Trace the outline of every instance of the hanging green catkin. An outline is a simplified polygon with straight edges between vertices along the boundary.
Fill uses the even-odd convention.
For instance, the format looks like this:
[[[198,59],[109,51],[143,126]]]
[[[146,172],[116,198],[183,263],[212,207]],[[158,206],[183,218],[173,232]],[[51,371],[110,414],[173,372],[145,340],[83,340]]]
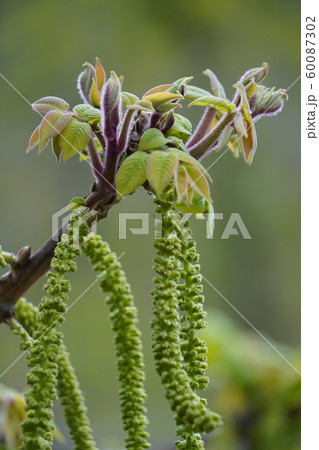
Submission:
[[[93,438],[84,398],[77,379],[67,351],[64,345],[62,344],[57,360],[58,368],[57,388],[58,392],[58,396],[64,408],[65,417],[68,425],[71,437],[74,442],[74,450],[93,450],[97,448]],[[17,303],[15,308],[16,318],[23,327],[31,336],[38,326],[37,316],[38,312],[38,308],[23,298],[21,298]]]
[[[31,450],[38,449],[49,450],[52,446],[54,425],[53,420],[53,403],[57,396],[56,390],[58,371],[58,357],[61,349],[62,339],[61,333],[56,331],[56,327],[62,324],[67,307],[66,303],[67,294],[70,290],[70,282],[64,279],[65,273],[76,271],[75,259],[80,253],[79,247],[73,244],[73,226],[76,230],[80,243],[83,239],[84,235],[88,233],[88,228],[86,224],[79,225],[77,216],[72,216],[69,227],[69,234],[63,234],[55,250],[55,256],[51,262],[51,270],[47,275],[47,282],[44,287],[48,295],[42,298],[37,316],[38,326],[33,334],[34,342],[28,353],[27,360],[30,370],[27,376],[27,381],[30,388],[25,395],[27,416],[22,425],[21,450]]]
[[[184,361],[186,371],[190,377],[193,390],[206,388],[208,384],[208,378],[205,374],[207,367],[207,347],[205,341],[199,338],[195,333],[207,327],[206,317],[207,315],[203,308],[204,298],[202,294],[203,289],[199,261],[199,255],[196,250],[196,242],[192,239],[189,222],[184,222],[184,231],[178,231],[178,235],[181,243],[181,250],[179,258],[182,266],[181,274],[182,276],[181,282],[178,286],[179,294],[179,306],[180,310],[183,314],[181,318],[182,327],[181,330],[182,350]]]
[[[0,245],[0,267],[5,268],[7,265],[7,263],[2,253],[2,250]]]
[[[120,264],[117,260],[116,256],[110,249],[107,243],[103,241],[101,237],[91,233],[84,242],[83,247],[84,254],[89,257],[94,269],[98,274],[100,287],[107,295],[106,301],[109,306],[112,328],[115,334],[114,339],[118,361],[117,363],[120,383],[120,401],[124,428],[127,432],[126,449],[137,450],[151,447],[147,441],[148,435],[146,431],[147,421],[146,416],[144,383],[145,379],[141,337],[138,326],[137,313],[130,287]]]
[[[182,250],[180,238],[177,236],[175,226],[170,217],[173,207],[171,191],[154,200],[157,207],[156,212],[162,216],[162,237],[156,239],[154,245],[157,251],[154,269],[157,274],[155,280],[155,288],[152,293],[153,297],[153,312],[154,316],[152,321],[153,337],[153,349],[155,357],[156,368],[159,374],[172,410],[176,413],[176,420],[178,425],[184,425],[194,433],[207,433],[214,430],[221,422],[220,416],[206,408],[205,400],[201,399],[194,391],[192,387],[192,380],[186,370],[182,350],[181,331],[179,309],[179,297],[178,284],[181,278],[181,271],[180,254]],[[193,436],[195,441],[200,436]],[[192,448],[203,448],[198,446]]]

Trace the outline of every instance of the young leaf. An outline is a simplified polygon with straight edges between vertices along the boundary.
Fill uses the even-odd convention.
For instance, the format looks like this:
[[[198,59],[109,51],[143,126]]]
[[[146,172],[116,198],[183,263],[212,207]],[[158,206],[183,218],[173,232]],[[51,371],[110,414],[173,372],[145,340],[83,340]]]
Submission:
[[[128,92],[122,92],[121,94],[122,102],[125,106],[132,105],[136,103],[139,99],[136,95]]]
[[[181,165],[178,168],[174,173],[174,185],[177,196],[177,200],[183,201],[184,196],[186,196],[189,185],[188,173],[185,167]]]
[[[200,162],[199,162],[188,153],[184,151],[176,149],[169,149],[170,154],[171,153],[174,153],[178,155],[180,161],[183,161],[188,163],[191,164],[199,169],[201,173],[203,173],[211,182],[212,180],[210,176],[203,166],[202,166]]]
[[[127,109],[131,109],[132,110],[150,112],[154,112],[154,110],[153,106],[151,102],[147,100],[138,100],[137,102],[133,104],[127,105]]]
[[[189,106],[196,105],[213,107],[218,110],[221,111],[226,112],[231,111],[235,109],[236,105],[232,103],[227,99],[220,98],[210,94],[211,95],[199,97],[195,100],[190,103]]]
[[[86,201],[82,198],[80,197],[76,197],[74,198],[73,198],[68,206],[68,209],[71,210],[76,210],[82,207],[87,207]]]
[[[178,156],[173,154],[166,153],[162,151],[154,151],[150,156],[147,164],[146,173],[147,179],[158,197],[168,185],[172,179],[175,170],[179,162]]]
[[[209,77],[211,86],[212,92],[213,95],[225,99],[226,97],[225,91],[222,85],[215,74],[210,69],[206,69],[203,73],[205,75]]]
[[[72,118],[72,112],[65,112],[58,110],[50,110],[44,117],[40,125],[39,132],[39,153],[43,150],[50,138],[51,138],[59,134],[65,127]]]
[[[175,207],[183,212],[195,214],[202,213],[206,212],[208,208],[208,202],[196,191],[194,191],[193,196],[193,198],[190,204],[185,204],[180,198],[180,200],[176,202]]]
[[[146,179],[146,169],[147,163],[149,156],[147,153],[141,151],[137,151],[125,159],[121,165],[116,175],[115,182],[117,191],[117,195],[118,199],[133,192],[140,186],[145,183]]]
[[[37,112],[45,114],[52,110],[54,110],[67,111],[69,108],[69,104],[62,99],[54,96],[48,96],[40,99],[33,103],[32,106],[33,110],[37,111]]]
[[[178,114],[174,114],[175,121],[173,125],[169,130],[167,134],[167,136],[175,136],[181,139],[185,142],[186,142],[189,137],[192,133],[192,125],[190,121],[185,117]]]
[[[150,95],[164,92],[169,90],[173,85],[174,84],[164,84],[155,87],[146,92],[143,97]]]
[[[193,165],[185,162],[184,165],[188,173],[188,175],[190,179],[190,187],[192,187],[192,189],[197,190],[202,197],[204,197],[208,202],[212,201],[210,195],[210,191],[208,183],[203,172]]]
[[[169,142],[169,140],[164,137],[163,133],[159,130],[155,128],[151,128],[147,130],[146,130],[142,136],[140,140],[139,146],[139,150],[148,150],[161,147]]]
[[[257,137],[254,123],[251,115],[249,103],[247,98],[245,89],[242,83],[238,82],[235,86],[238,90],[240,95],[241,101],[241,110],[245,128],[247,133],[239,135],[238,140],[238,145],[243,155],[244,159],[246,163],[251,164],[255,153],[257,148]]]
[[[106,79],[106,75],[103,67],[98,57],[96,57],[96,82],[98,90],[101,91]]]
[[[40,128],[40,124],[34,131],[31,136],[30,138],[28,147],[26,151],[27,153],[36,146],[39,142],[40,136],[39,132]]]
[[[61,154],[62,154],[62,150],[59,143],[59,135],[55,136],[54,136],[51,142],[53,153],[55,154],[57,162],[61,161],[60,160]]]
[[[101,100],[101,96],[96,83],[95,79],[93,78],[92,80],[92,84],[90,92],[90,98],[91,102],[94,107],[99,107],[100,105]]]
[[[206,216],[207,224],[207,237],[212,238],[213,236],[215,226],[214,213],[214,209],[213,204],[214,203],[210,202],[208,204],[208,211],[204,211],[207,212]]]
[[[80,105],[76,105],[73,109],[73,112],[79,116],[82,119],[86,121],[90,121],[97,120],[101,118],[101,113],[100,109],[99,109],[87,104],[78,104]]]
[[[177,93],[165,92],[160,92],[151,94],[143,96],[145,97],[142,99],[151,101],[155,109],[156,108],[158,107],[163,103],[169,102],[173,100],[183,99],[183,96]]]
[[[89,139],[91,134],[91,128],[88,123],[80,122],[77,119],[73,118],[70,121],[60,134],[59,139],[59,144],[62,150],[63,154],[63,159],[66,160],[73,155],[82,151],[86,148]]]

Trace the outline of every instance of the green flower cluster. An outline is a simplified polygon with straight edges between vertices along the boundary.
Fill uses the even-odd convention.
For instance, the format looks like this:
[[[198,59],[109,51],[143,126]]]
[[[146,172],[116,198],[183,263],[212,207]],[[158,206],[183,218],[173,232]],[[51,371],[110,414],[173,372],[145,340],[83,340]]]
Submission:
[[[200,294],[202,288],[198,284],[201,280],[199,274],[198,257],[194,245],[188,242],[178,225],[177,220],[179,216],[173,213],[172,191],[168,191],[154,201],[157,206],[156,212],[162,215],[162,237],[156,240],[154,244],[157,251],[154,269],[157,275],[155,279],[155,288],[152,293],[153,297],[153,312],[154,316],[152,321],[153,337],[153,349],[155,357],[156,368],[159,374],[172,410],[176,413],[176,422],[178,426],[178,433],[185,440],[177,443],[178,448],[192,449],[204,447],[199,433],[207,433],[214,430],[221,422],[220,416],[209,410],[206,405],[206,401],[198,396],[194,389],[206,387],[207,381],[204,373],[206,366],[206,347],[204,342],[197,338],[194,331],[206,326],[205,314],[202,308],[203,298]]]
[[[63,343],[57,359],[58,367],[57,387],[59,399],[64,407],[65,416],[74,445],[74,450],[94,450],[96,447],[92,434],[85,404],[85,401],[67,351]],[[37,315],[39,309],[22,297],[17,303],[15,310],[17,319],[23,329],[31,336],[38,327]],[[19,329],[17,334],[21,334]]]
[[[37,315],[38,327],[31,333],[35,343],[29,349],[27,360],[30,369],[27,378],[30,390],[25,394],[27,417],[22,424],[22,439],[21,450],[32,450],[36,448],[51,449],[54,429],[52,406],[57,396],[56,391],[58,372],[58,358],[61,351],[62,339],[62,334],[56,331],[56,327],[62,324],[67,307],[67,294],[71,289],[69,281],[64,279],[65,273],[76,271],[75,258],[79,256],[80,250],[73,242],[73,226],[77,231],[80,243],[88,232],[88,228],[86,224],[79,225],[78,216],[74,216],[70,219],[69,234],[63,234],[56,248],[55,255],[51,263],[51,270],[47,275],[47,281],[44,288],[48,295],[42,298]]]
[[[84,253],[90,260],[94,269],[98,274],[99,283],[101,288],[107,295],[106,301],[109,306],[112,328],[115,334],[114,339],[118,361],[119,380],[121,385],[120,392],[120,401],[124,426],[127,433],[126,444],[126,449],[137,450],[150,447],[147,441],[148,435],[146,431],[147,421],[146,416],[144,383],[145,379],[141,337],[138,326],[137,313],[130,287],[115,254],[110,249],[108,245],[102,238],[91,233],[87,238],[82,246]]]
[[[5,268],[7,264],[7,263],[2,253],[2,250],[0,245],[0,267]]]

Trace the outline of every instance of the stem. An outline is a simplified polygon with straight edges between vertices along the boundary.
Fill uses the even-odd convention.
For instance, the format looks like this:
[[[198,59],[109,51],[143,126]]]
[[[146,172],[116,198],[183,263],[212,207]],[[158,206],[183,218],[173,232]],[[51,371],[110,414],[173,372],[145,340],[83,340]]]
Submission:
[[[209,134],[202,139],[196,144],[193,147],[189,148],[189,152],[195,159],[199,160],[206,156],[206,155],[216,142],[228,124],[229,125],[235,117],[237,110],[226,113],[220,120]]]
[[[217,112],[215,108],[207,108],[204,112],[197,126],[193,135],[190,140],[187,144],[187,148],[191,148],[203,138],[209,129],[212,122]]]
[[[66,223],[55,233],[31,256],[26,264],[22,266],[19,264],[1,277],[0,278],[0,323],[5,322],[9,319],[14,316],[14,307],[16,302],[49,270],[52,257],[54,256],[54,251],[56,246],[60,240],[62,234],[67,231],[68,223]],[[98,214],[97,221],[98,221],[107,216],[108,210],[118,202],[116,201],[111,202],[105,205],[101,214]],[[90,227],[93,223],[90,220],[88,224]]]
[[[88,146],[88,151],[92,165],[92,171],[96,181],[103,179],[103,174],[102,176],[103,168],[102,164],[98,153],[92,137],[89,139]]]
[[[124,151],[128,141],[128,137],[131,123],[134,115],[136,111],[129,109],[128,109],[125,114],[124,118],[118,141],[118,153],[119,155]]]
[[[13,253],[2,251],[1,254],[2,255],[4,259],[7,264],[17,263],[18,261],[16,255]]]

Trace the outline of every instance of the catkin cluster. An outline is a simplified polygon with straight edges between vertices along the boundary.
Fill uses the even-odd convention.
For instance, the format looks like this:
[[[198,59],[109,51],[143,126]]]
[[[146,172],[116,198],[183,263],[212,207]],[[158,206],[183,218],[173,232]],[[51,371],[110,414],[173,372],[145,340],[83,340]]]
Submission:
[[[7,263],[2,253],[2,250],[0,245],[0,267],[5,268],[7,264]]]
[[[110,249],[107,243],[99,236],[90,233],[83,245],[83,253],[89,257],[94,269],[98,273],[99,283],[103,292],[107,294],[106,301],[109,306],[117,357],[118,375],[120,383],[120,401],[124,428],[127,432],[126,449],[136,450],[150,447],[147,441],[148,435],[146,431],[147,421],[146,416],[144,382],[145,378],[141,338],[138,326],[137,313],[130,287],[116,255]]]
[[[22,425],[22,439],[21,450],[32,450],[36,448],[51,449],[54,429],[52,406],[57,396],[56,389],[59,370],[58,363],[58,358],[61,351],[62,339],[62,334],[56,331],[57,327],[62,324],[67,307],[66,301],[70,290],[70,282],[64,278],[67,272],[74,272],[76,268],[75,258],[79,256],[80,252],[79,247],[73,243],[74,230],[77,230],[77,238],[81,241],[88,232],[88,227],[83,222],[80,226],[78,217],[74,216],[70,222],[68,234],[63,235],[55,250],[55,255],[51,263],[51,270],[47,275],[47,281],[44,287],[47,295],[42,298],[37,315],[37,327],[32,334],[34,341],[28,352],[27,361],[30,368],[27,378],[29,389],[25,395],[27,416]]]
[[[199,388],[203,389],[207,383],[207,379],[204,375],[206,367],[206,344],[196,336],[196,330],[202,329],[206,325],[201,292],[198,258],[194,244],[190,243],[178,225],[179,214],[173,213],[173,203],[171,197],[171,192],[167,192],[159,198],[155,198],[156,211],[162,217],[162,237],[156,239],[154,245],[157,253],[155,259],[155,288],[152,293],[153,299],[153,308],[152,333],[156,368],[159,374],[172,410],[176,413],[176,422],[178,426],[178,433],[184,440],[177,442],[177,447],[181,449],[203,448],[203,443],[198,433],[208,433],[221,424],[220,416],[209,410],[206,405],[206,400],[200,398],[195,390]]]

